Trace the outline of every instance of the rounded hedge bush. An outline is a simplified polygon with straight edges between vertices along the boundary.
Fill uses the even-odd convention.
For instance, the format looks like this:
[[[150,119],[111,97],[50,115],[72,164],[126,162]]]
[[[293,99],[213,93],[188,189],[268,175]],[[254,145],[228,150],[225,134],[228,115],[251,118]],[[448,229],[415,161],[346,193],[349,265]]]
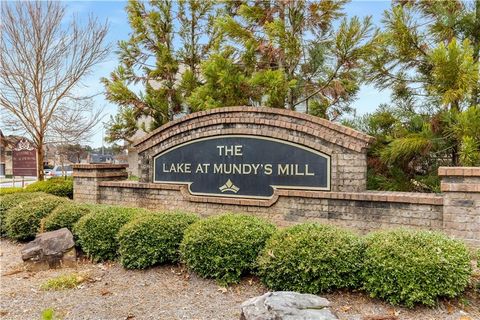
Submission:
[[[117,258],[118,254],[118,241],[117,234],[121,227],[130,221],[139,213],[146,212],[144,209],[109,206],[100,206],[95,208],[89,213],[80,218],[73,228],[74,234],[78,240],[78,243],[84,252],[95,261],[113,260]]]
[[[7,211],[12,208],[23,202],[31,200],[38,196],[45,195],[47,194],[43,193],[25,193],[21,193],[9,194],[0,197],[0,236],[5,236],[6,234],[5,216]]]
[[[363,250],[363,243],[360,237],[348,231],[335,226],[307,223],[293,226],[276,232],[268,241],[258,259],[258,274],[265,285],[274,290],[285,290],[316,294],[338,288],[353,288],[361,286],[361,277]]]
[[[4,187],[0,188],[0,196],[10,194],[22,192],[24,192],[24,189],[20,187]]]
[[[73,179],[70,177],[54,177],[47,180],[34,182],[26,187],[25,190],[29,192],[43,192],[58,196],[64,197],[73,198]]]
[[[59,205],[63,204],[68,201],[64,198],[48,195],[40,195],[28,201],[22,202],[16,206],[8,210],[5,216],[6,232],[8,237],[20,241],[28,241],[34,239],[38,231],[39,231],[41,219],[48,215],[50,213]]]
[[[182,260],[186,263],[187,267],[203,277],[215,278],[222,284],[238,282],[243,274],[254,270],[256,258],[264,246],[266,241],[275,232],[275,226],[261,219],[252,216],[237,214],[225,214],[212,217],[198,221],[187,228],[180,248]]]
[[[89,205],[72,202],[68,202],[61,206],[56,207],[50,214],[43,218],[41,223],[43,231],[50,231],[57,230],[63,228],[68,228],[69,230],[73,230],[73,225],[83,216],[87,214],[92,210],[93,206]]]
[[[363,272],[364,282],[364,287],[371,296],[382,298],[393,304],[403,304],[411,308],[417,303],[429,306],[435,306],[438,297],[454,297],[461,293],[468,284],[471,274],[471,258],[468,250],[462,242],[450,239],[445,235],[437,232],[408,230],[400,229],[372,233],[366,239],[366,247]]]
[[[195,214],[179,213],[153,213],[151,214],[140,215],[122,227],[118,235],[120,259],[123,266],[130,269],[143,269],[158,264],[169,262],[177,262],[179,259],[179,246],[182,240],[186,228],[199,219]]]

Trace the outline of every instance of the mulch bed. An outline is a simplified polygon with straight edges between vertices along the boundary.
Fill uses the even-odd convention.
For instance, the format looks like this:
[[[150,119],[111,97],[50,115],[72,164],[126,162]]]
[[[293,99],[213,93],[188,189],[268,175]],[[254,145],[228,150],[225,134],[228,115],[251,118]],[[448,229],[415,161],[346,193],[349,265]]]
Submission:
[[[245,277],[240,284],[225,288],[218,286],[215,281],[202,279],[190,273],[182,266],[162,266],[140,271],[125,270],[118,263],[109,263],[95,264],[83,259],[77,267],[34,272],[23,270],[20,255],[22,245],[3,239],[0,244],[0,319],[40,319],[43,310],[52,308],[61,319],[240,319],[240,304],[247,299],[264,293],[268,290],[254,277]],[[394,307],[381,301],[369,298],[365,293],[343,291],[321,295],[331,301],[333,305],[332,309],[341,319],[360,320],[397,320],[410,319],[427,320],[431,319],[472,320],[480,319],[480,293],[470,289],[459,299],[441,301],[436,308],[419,307],[412,309]],[[46,280],[56,276],[75,272],[86,276],[87,280],[75,289],[56,291],[43,291],[39,288]]]

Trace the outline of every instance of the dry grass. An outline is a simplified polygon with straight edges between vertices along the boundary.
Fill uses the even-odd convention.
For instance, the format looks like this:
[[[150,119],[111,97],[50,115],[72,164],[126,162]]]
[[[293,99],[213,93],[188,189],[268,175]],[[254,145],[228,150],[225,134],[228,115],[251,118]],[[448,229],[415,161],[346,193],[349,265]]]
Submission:
[[[40,289],[45,291],[52,290],[61,290],[72,289],[77,287],[84,282],[89,280],[88,274],[71,273],[69,274],[65,274],[49,279],[43,283],[40,287]]]

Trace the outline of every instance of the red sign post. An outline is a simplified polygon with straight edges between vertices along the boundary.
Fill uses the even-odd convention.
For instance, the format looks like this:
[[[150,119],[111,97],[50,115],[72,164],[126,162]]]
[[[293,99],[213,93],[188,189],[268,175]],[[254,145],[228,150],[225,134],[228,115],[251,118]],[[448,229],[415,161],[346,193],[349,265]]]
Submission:
[[[37,167],[36,150],[34,147],[27,139],[24,138],[18,141],[13,150],[12,154],[12,158],[13,176],[37,176]]]

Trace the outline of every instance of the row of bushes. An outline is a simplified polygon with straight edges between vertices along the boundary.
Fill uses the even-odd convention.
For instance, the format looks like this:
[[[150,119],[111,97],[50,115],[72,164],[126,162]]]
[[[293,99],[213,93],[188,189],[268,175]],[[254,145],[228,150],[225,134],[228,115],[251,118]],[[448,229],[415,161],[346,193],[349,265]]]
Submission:
[[[62,197],[67,197],[73,199],[73,177],[53,177],[43,181],[38,181],[28,185],[25,189],[25,191],[30,192],[43,192],[57,196]]]
[[[42,181],[38,181],[28,185],[26,188],[16,187],[4,187],[0,188],[0,195],[5,195],[14,193],[27,192],[43,192],[57,196],[64,197],[73,198],[73,179],[70,177],[53,177],[49,179]]]
[[[268,288],[276,290],[290,290],[315,294],[342,288],[364,289],[374,297],[382,298],[392,303],[412,306],[417,303],[433,306],[439,297],[455,297],[465,289],[471,276],[471,256],[463,243],[448,238],[440,233],[426,231],[396,230],[375,232],[363,237],[338,227],[308,223],[278,230],[270,223],[252,216],[236,214],[227,214],[201,219],[190,213],[158,213],[136,208],[76,204],[66,200],[58,200],[36,193],[36,200],[20,202],[6,211],[7,235],[19,240],[25,240],[27,234],[31,236],[33,227],[25,231],[19,227],[12,227],[16,223],[25,226],[26,219],[18,219],[22,211],[39,229],[52,230],[63,227],[70,228],[84,252],[95,261],[119,259],[123,266],[130,269],[142,269],[158,264],[184,262],[189,269],[204,277],[217,279],[222,284],[238,282],[243,274],[256,273]]]
[[[22,241],[28,241],[33,239],[38,232],[55,230],[64,227],[72,228],[82,214],[86,214],[92,206],[77,204],[67,198],[54,196],[43,192],[21,192],[4,195],[0,199],[0,236],[7,236],[15,240]]]

